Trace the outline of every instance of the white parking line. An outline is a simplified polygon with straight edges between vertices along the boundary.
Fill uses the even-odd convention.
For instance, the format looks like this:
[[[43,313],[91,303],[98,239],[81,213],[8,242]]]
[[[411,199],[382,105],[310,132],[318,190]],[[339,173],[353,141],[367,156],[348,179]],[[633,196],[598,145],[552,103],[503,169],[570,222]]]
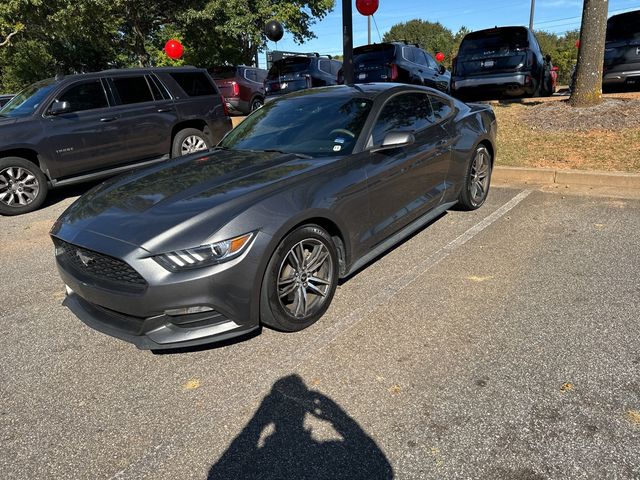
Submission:
[[[252,401],[253,397],[270,388],[279,378],[300,366],[304,361],[320,352],[333,343],[339,336],[344,334],[370,316],[378,307],[388,304],[392,298],[414,282],[423,274],[441,262],[459,248],[506,214],[531,194],[532,190],[524,190],[484,219],[416,265],[395,282],[373,297],[370,302],[357,308],[349,315],[337,321],[319,335],[303,344],[276,366],[270,367],[261,364],[261,375],[246,382],[245,387],[209,408],[204,416],[196,418],[186,426],[186,430],[193,431],[209,424],[216,416],[225,417],[229,415],[229,409],[236,405],[247,405]],[[112,476],[110,480],[141,477],[151,472],[160,471],[162,466],[181,451],[182,443],[195,439],[195,435],[185,435],[185,428],[169,439],[149,450],[137,460]]]
[[[532,190],[524,190],[484,219],[416,265],[396,281],[371,298],[368,303],[357,308],[349,315],[334,323],[321,334],[305,344],[286,359],[296,368],[305,360],[328,346],[340,335],[349,330],[366,318],[370,318],[371,314],[379,307],[388,304],[392,298],[414,282],[423,274],[438,264],[446,258],[454,251],[466,243],[506,214],[531,194]]]

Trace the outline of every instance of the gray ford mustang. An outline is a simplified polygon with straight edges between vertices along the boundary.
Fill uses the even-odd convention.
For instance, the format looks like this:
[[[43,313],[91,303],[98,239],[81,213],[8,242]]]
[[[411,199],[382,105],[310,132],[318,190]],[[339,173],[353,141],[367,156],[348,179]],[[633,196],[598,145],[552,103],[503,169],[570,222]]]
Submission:
[[[430,88],[390,84],[366,84],[305,90],[274,101],[257,110],[211,150],[176,159],[109,180],[84,195],[62,215],[51,230],[59,272],[68,288],[65,303],[87,325],[146,349],[185,347],[228,339],[266,325],[282,331],[298,331],[317,321],[329,307],[339,279],[346,277],[454,205],[467,209],[478,209],[486,200],[495,151],[496,119],[489,105],[464,104]]]

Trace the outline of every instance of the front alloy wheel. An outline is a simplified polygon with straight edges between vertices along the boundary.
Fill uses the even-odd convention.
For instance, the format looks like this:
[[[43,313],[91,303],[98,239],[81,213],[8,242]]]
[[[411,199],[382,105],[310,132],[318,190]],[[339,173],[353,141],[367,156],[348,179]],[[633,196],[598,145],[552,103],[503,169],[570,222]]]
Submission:
[[[203,138],[196,135],[192,135],[185,138],[182,143],[181,148],[181,154],[185,155],[207,149],[207,145]]]
[[[331,238],[326,231],[316,225],[309,225],[298,228],[288,235],[277,248],[270,261],[263,280],[261,295],[260,314],[261,322],[275,329],[285,331],[297,331],[308,327],[320,318],[328,308],[336,289],[338,277],[337,251]]]
[[[8,157],[0,160],[0,214],[5,215],[16,215],[29,212],[38,208],[43,202],[47,193],[47,186],[46,179],[39,167],[26,159],[15,157]]]

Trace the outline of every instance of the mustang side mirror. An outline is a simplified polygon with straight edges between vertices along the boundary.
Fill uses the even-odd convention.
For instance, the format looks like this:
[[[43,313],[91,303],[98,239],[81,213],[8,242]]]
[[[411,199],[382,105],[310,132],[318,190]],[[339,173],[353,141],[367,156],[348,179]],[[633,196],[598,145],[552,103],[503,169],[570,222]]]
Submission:
[[[62,102],[56,100],[52,105],[49,112],[50,115],[59,115],[69,111],[71,107],[70,103],[66,101],[62,101]]]
[[[397,131],[395,132],[390,132],[385,136],[381,146],[373,148],[371,151],[372,153],[404,147],[408,146],[415,143],[415,137],[409,132],[405,132]]]

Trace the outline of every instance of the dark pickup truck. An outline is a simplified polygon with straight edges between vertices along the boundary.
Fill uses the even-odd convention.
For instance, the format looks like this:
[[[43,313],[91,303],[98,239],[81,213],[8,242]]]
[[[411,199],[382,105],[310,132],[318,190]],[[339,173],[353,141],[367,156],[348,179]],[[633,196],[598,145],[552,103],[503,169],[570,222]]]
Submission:
[[[174,68],[124,69],[59,77],[38,82],[20,92],[0,110],[0,215],[17,215],[37,209],[45,199],[48,189],[103,177],[214,146],[231,128],[231,122],[222,97],[206,70],[189,67]]]

